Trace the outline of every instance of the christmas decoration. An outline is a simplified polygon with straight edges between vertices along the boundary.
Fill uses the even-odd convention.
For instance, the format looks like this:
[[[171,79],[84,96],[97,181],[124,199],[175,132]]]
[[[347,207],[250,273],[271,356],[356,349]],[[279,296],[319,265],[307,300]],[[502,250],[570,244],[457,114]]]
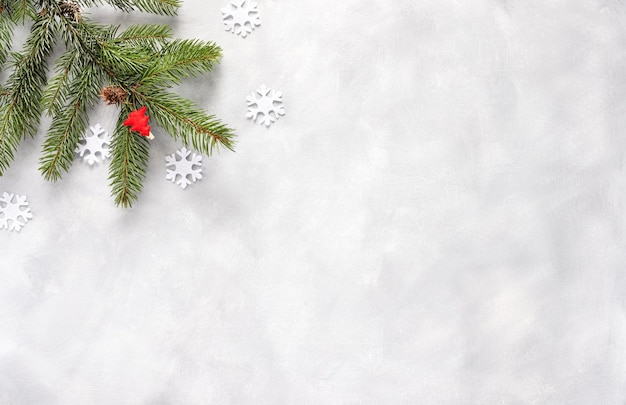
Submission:
[[[221,56],[221,50],[215,43],[193,39],[174,39],[169,25],[151,24],[132,25],[123,30],[119,26],[101,24],[91,20],[84,10],[105,3],[124,12],[140,11],[169,16],[174,16],[182,0],[0,0],[0,68],[9,60],[11,64],[6,83],[0,87],[0,177],[7,170],[22,139],[36,134],[44,111],[52,118],[43,143],[40,170],[45,180],[56,181],[72,166],[76,151],[88,127],[88,112],[100,100],[119,110],[119,119],[111,136],[109,178],[113,196],[117,205],[128,207],[139,197],[148,164],[149,126],[134,122],[129,126],[123,125],[133,114],[147,109],[152,124],[157,125],[177,140],[201,153],[209,155],[219,147],[234,149],[233,131],[213,116],[206,113],[192,102],[172,92],[171,88],[185,79],[210,71]],[[20,53],[11,50],[13,31],[18,24],[30,24],[30,32]],[[48,81],[47,74],[53,55],[60,55],[53,64],[54,75]],[[235,8],[250,8],[253,3],[235,2]],[[53,52],[60,46],[62,52]]]
[[[244,38],[253,31],[255,27],[260,26],[260,19],[257,8],[257,3],[247,0],[234,0],[226,7],[222,8],[225,30],[241,36]]]
[[[111,142],[111,138],[108,132],[103,129],[99,123],[94,126],[90,126],[91,135],[86,135],[81,141],[80,139],[76,152],[90,165],[103,161],[110,156],[109,150],[109,146]]]
[[[33,217],[29,207],[26,196],[23,196],[6,192],[3,192],[3,194],[0,198],[0,229],[6,229],[19,232],[26,223]]]
[[[166,157],[166,167],[171,167],[171,169],[167,169],[166,180],[170,180],[179,185],[184,189],[193,182],[195,182],[202,178],[202,156],[192,152],[183,147],[177,152]],[[181,158],[179,159],[175,158],[177,154]]]
[[[138,110],[132,111],[127,118],[123,123],[124,126],[129,126],[131,130],[137,132],[142,136],[146,137],[149,139],[155,139],[151,131],[150,125],[148,124],[149,118],[146,114],[146,107],[144,106]]]
[[[282,99],[282,93],[262,85],[258,90],[247,97],[247,101],[248,109],[247,118],[252,118],[252,120],[256,122],[258,115],[261,113],[262,117],[259,122],[267,127],[268,127],[281,116],[285,115],[285,112]]]

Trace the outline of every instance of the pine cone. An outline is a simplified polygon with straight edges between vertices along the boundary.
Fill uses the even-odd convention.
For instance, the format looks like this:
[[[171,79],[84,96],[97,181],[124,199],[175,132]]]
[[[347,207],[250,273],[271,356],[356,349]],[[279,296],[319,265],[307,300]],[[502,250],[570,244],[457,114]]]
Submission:
[[[59,7],[62,15],[67,18],[73,21],[80,21],[80,9],[79,5],[71,1],[63,1],[59,3]]]
[[[118,86],[107,86],[102,89],[100,95],[107,103],[108,105],[117,104],[121,104],[126,100],[127,96],[127,92],[122,88]]]

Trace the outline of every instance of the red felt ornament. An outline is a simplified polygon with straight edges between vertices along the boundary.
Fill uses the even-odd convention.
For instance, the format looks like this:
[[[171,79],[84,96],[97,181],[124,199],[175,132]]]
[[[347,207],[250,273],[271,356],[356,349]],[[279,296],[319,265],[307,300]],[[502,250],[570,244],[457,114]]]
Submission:
[[[149,116],[146,115],[146,107],[144,106],[139,109],[131,112],[128,117],[123,123],[124,126],[129,126],[131,130],[137,132],[142,136],[146,137],[149,139],[155,139],[150,129],[150,125],[148,124]]]

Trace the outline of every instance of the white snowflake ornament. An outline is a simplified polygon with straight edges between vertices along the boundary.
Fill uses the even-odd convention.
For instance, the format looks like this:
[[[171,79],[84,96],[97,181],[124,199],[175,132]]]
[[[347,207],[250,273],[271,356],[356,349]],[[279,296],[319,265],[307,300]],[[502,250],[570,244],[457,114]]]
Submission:
[[[285,115],[282,97],[282,93],[262,85],[258,90],[247,97],[247,101],[248,109],[247,118],[252,118],[253,121],[257,122],[257,118],[261,113],[262,117],[259,122],[267,127],[268,127],[281,116]]]
[[[225,30],[241,36],[244,38],[253,31],[255,27],[260,26],[260,19],[257,7],[257,3],[249,0],[233,0],[230,4],[221,10],[223,15]]]
[[[111,138],[108,132],[103,129],[100,124],[97,124],[92,127],[90,125],[91,135],[87,134],[83,139],[79,141],[76,151],[81,157],[91,165],[98,163],[102,160],[103,161],[110,156],[109,147],[111,142]]]
[[[170,180],[179,185],[184,189],[193,182],[202,179],[202,156],[192,152],[183,147],[178,151],[166,157],[166,167],[171,167],[171,169],[167,169],[166,180]],[[177,159],[176,155],[177,155],[181,158]]]
[[[0,229],[5,229],[19,232],[24,225],[33,217],[30,211],[29,203],[26,201],[27,197],[6,192],[5,191],[0,199]]]

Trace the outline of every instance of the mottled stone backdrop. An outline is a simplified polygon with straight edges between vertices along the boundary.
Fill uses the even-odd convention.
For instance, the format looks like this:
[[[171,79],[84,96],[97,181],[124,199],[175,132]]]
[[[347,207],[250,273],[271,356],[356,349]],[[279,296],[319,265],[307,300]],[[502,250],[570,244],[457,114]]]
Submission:
[[[224,31],[220,9],[230,0],[186,0],[178,19],[120,14],[100,7],[92,18],[118,23],[172,22],[177,36],[215,40],[224,48],[224,59],[212,74],[188,81],[178,90],[238,129],[237,151],[205,158],[204,179],[184,190],[165,180],[165,157],[180,146],[157,130],[141,201],[132,210],[117,209],[109,195],[106,166],[92,167],[78,161],[59,184],[44,183],[37,171],[42,136],[24,142],[11,169],[0,180],[0,190],[28,195],[35,218],[19,233],[0,231],[0,405],[156,404],[623,404],[626,400],[626,166],[626,2],[615,0],[259,0],[261,25],[245,39]],[[246,120],[246,96],[263,84],[283,91],[286,115],[269,129]],[[101,105],[91,120],[111,129],[117,112]]]

